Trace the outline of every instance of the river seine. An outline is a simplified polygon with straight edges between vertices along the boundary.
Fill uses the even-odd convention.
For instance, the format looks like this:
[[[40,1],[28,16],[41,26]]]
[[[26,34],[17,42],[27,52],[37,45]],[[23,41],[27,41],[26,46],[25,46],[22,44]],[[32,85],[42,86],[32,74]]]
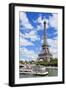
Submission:
[[[21,78],[25,78],[38,77],[49,77],[54,76],[58,76],[58,69],[54,68],[47,68],[48,74],[49,75],[43,76],[34,75],[30,74],[32,75],[28,74],[19,74],[20,79]]]

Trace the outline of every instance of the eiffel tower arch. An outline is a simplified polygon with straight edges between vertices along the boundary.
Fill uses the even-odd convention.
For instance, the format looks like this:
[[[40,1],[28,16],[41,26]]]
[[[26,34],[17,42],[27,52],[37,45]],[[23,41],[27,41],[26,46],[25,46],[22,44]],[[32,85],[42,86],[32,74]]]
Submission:
[[[44,35],[43,39],[42,50],[38,56],[38,60],[40,61],[41,60],[47,60],[49,63],[51,58],[52,58],[52,54],[50,53],[49,46],[47,42],[47,32],[46,25],[46,21],[42,22],[44,23]]]

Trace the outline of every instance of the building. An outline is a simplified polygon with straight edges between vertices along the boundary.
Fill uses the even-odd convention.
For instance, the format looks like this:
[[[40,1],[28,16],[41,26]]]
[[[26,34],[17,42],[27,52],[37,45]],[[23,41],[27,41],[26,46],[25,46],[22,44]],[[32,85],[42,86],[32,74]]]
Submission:
[[[45,20],[44,22],[44,35],[43,39],[42,50],[38,56],[38,60],[41,60],[39,61],[44,60],[48,60],[46,61],[50,62],[50,60],[52,57],[52,55],[49,50],[49,46],[47,42],[47,33],[46,24],[47,24]]]

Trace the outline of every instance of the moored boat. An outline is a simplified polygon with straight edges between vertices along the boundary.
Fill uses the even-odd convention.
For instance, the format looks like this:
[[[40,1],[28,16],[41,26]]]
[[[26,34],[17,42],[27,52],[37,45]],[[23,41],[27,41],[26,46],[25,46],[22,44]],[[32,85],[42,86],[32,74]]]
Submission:
[[[24,67],[21,67],[19,70],[20,74],[30,74],[34,75],[43,76],[48,75],[48,71],[46,71],[46,67],[36,66],[38,65],[28,66],[24,65]]]

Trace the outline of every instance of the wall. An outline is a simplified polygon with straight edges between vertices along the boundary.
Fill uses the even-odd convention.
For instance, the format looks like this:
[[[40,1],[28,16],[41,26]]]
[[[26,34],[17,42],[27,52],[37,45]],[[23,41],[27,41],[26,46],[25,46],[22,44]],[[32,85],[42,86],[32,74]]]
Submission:
[[[45,4],[49,5],[47,4],[51,5],[49,4],[54,5],[64,5],[66,7],[65,1],[66,1],[66,0],[4,0],[0,0],[0,90],[6,90],[4,89],[11,90],[11,89],[18,90],[18,89],[23,90],[21,89],[26,90],[26,89],[29,90],[27,89],[32,90],[30,89],[37,90],[35,89],[41,90],[39,89],[45,90],[43,89],[47,90],[51,90],[49,89],[54,90],[60,90],[64,89],[65,90],[66,84],[60,85],[50,85],[40,86],[36,86],[24,87],[12,88],[8,86],[8,23],[9,25],[8,20],[8,4],[12,2],[23,3],[30,3],[34,4],[32,3],[41,4]]]

